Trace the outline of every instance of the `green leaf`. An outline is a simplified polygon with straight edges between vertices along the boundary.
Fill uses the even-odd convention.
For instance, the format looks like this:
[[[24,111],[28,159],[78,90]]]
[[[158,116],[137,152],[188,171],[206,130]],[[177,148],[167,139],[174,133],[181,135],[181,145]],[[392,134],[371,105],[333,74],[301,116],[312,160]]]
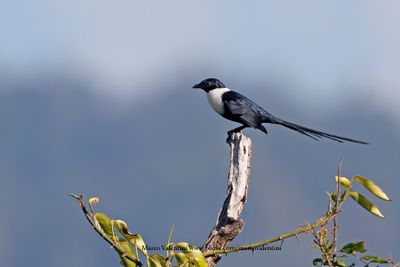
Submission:
[[[358,192],[352,191],[348,194],[350,194],[351,198],[355,201],[361,206],[365,209],[367,210],[378,217],[383,218],[385,217],[383,215],[375,205],[360,193]]]
[[[178,264],[181,265],[185,264],[185,263],[189,262],[189,258],[183,253],[178,252],[174,252],[174,255],[176,259]]]
[[[335,176],[336,183],[337,182],[339,182],[342,186],[346,187],[350,187],[351,185],[351,181],[345,177],[343,177]]]
[[[125,267],[137,267],[137,264],[136,263],[131,261],[125,257],[121,257],[120,255],[120,260],[121,258],[120,264],[124,266]]]
[[[368,261],[372,263],[381,263],[386,264],[391,263],[387,260],[376,256],[366,255],[360,258]]]
[[[322,258],[315,258],[312,263],[313,263],[314,266],[322,266],[324,262]]]
[[[363,177],[361,176],[353,176],[353,179],[360,183],[362,185],[373,194],[379,198],[380,198],[386,201],[390,201],[389,197],[386,194],[380,187],[371,180]]]
[[[112,222],[113,222],[108,216],[103,213],[97,213],[94,215],[95,221],[95,223],[100,226],[100,227],[104,232],[107,235],[114,241],[115,246],[116,246],[123,251],[123,253],[117,252],[119,255],[121,260],[121,264],[126,267],[136,267],[137,263],[127,258],[126,256],[128,256],[133,259],[137,260],[137,258],[134,252],[128,242],[124,239],[118,237],[113,231]]]
[[[111,221],[109,217],[103,213],[96,213],[94,216],[96,220],[96,221],[100,226],[104,233],[110,236],[114,236],[114,234],[112,228]]]
[[[137,260],[137,258],[134,252],[131,247],[127,241],[123,239],[119,239],[117,246],[124,252],[122,253],[121,253],[117,251],[119,255],[121,260],[121,264],[126,267],[135,267],[137,266],[136,262],[134,262],[126,257],[128,255],[132,258],[136,260]]]
[[[147,252],[146,245],[142,238],[139,234],[134,234],[130,232],[129,232],[127,224],[124,221],[120,220],[114,220],[113,222],[116,227],[121,234],[122,234],[124,238],[129,241],[129,243],[133,245],[146,256],[147,256]]]
[[[164,267],[166,264],[166,260],[162,255],[158,254],[153,254],[149,256],[149,259],[150,267]]]
[[[338,260],[335,262],[335,266],[344,267],[346,267],[347,266],[345,262],[340,260]]]
[[[195,258],[190,260],[191,266],[198,267],[207,267],[207,265],[206,261],[204,257],[200,258]]]
[[[197,258],[201,259],[202,257],[204,260],[204,256],[202,252],[196,247],[185,242],[179,242],[174,244],[175,249],[179,249],[187,256],[191,259]]]
[[[365,245],[365,243],[364,241],[360,241],[362,242],[349,243],[342,247],[340,251],[341,252],[348,254],[363,253],[367,251],[367,250],[364,245]]]
[[[185,258],[183,257],[182,257],[182,253],[189,259],[189,266],[202,267],[207,267],[207,264],[204,256],[202,252],[196,247],[185,242],[179,242],[174,244],[174,250],[179,250],[183,251],[181,253],[175,253],[175,256],[179,264],[186,266]]]
[[[330,199],[334,202],[338,201],[337,200],[337,193],[336,192],[332,192],[328,195],[330,195]]]

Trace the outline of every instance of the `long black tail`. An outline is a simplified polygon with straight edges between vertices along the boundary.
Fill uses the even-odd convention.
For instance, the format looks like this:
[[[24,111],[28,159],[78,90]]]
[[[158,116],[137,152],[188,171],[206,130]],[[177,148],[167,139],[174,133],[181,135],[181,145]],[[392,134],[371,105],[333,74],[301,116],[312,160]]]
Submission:
[[[274,124],[278,124],[286,127],[298,132],[316,140],[320,138],[326,138],[342,143],[345,141],[357,143],[362,144],[370,144],[367,142],[353,139],[345,137],[335,135],[323,132],[313,129],[309,128],[299,125],[283,120],[276,117],[270,117],[267,122],[270,123]]]

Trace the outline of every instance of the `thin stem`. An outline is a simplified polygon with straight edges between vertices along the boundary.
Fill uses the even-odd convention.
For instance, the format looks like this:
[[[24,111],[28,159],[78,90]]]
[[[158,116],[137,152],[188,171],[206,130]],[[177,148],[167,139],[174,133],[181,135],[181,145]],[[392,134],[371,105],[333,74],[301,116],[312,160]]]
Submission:
[[[336,184],[336,199],[335,203],[334,212],[337,213],[339,208],[339,203],[343,201],[340,196],[340,184],[339,182],[341,178],[340,178],[342,175],[342,170],[343,158],[341,158],[341,159],[338,166],[338,178]],[[338,228],[337,221],[336,217],[334,218],[333,219],[333,229],[332,248],[331,246],[333,258],[334,262],[336,262],[336,255],[337,247],[336,249],[337,243],[337,236]]]
[[[311,231],[316,228],[326,225],[330,220],[336,216],[336,214],[330,214],[322,217],[312,224],[305,225],[300,227],[299,228],[271,239],[264,240],[259,242],[241,246],[234,247],[229,249],[217,250],[206,252],[204,254],[205,257],[221,254],[226,254],[243,250],[251,250],[270,244],[275,242],[284,240],[291,237],[296,236],[302,233],[306,233]]]
[[[321,233],[324,231],[320,230],[318,233],[315,228],[314,230],[313,228],[313,234],[315,238],[314,242],[321,252],[322,256],[323,257],[325,261],[325,265],[327,265],[331,267],[334,267],[329,255],[329,251],[325,251],[327,250],[322,238],[326,237],[325,236],[325,234]]]

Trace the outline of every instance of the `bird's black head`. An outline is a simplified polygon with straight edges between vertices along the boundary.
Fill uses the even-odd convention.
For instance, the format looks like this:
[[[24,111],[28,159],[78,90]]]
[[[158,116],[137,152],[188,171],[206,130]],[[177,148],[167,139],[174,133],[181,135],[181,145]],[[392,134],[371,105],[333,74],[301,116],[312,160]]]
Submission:
[[[226,87],[222,82],[215,78],[209,78],[204,80],[198,84],[194,85],[193,88],[198,88],[203,90],[206,92],[208,92],[214,89],[219,88],[224,88]]]

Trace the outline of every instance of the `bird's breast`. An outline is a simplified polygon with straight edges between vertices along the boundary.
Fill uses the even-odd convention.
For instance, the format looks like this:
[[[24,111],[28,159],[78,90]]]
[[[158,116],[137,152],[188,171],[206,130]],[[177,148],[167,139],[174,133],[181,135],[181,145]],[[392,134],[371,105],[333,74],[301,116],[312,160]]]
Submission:
[[[231,90],[227,88],[219,88],[209,91],[207,94],[207,98],[209,103],[214,110],[215,111],[220,114],[224,114],[224,105],[222,95],[227,92]]]

